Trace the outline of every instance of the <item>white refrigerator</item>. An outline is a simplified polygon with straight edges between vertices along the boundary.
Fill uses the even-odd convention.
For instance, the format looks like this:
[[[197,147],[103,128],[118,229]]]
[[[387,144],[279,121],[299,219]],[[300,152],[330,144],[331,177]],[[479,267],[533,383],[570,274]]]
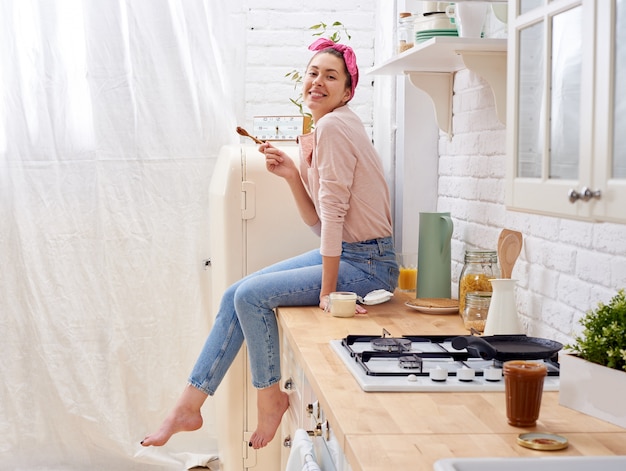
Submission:
[[[272,263],[319,247],[319,239],[301,220],[287,184],[283,179],[272,174],[266,170],[264,156],[258,152],[256,146],[232,145],[221,149],[210,184],[210,200],[211,294],[212,318],[216,315],[222,294],[229,285],[246,275]],[[257,452],[248,446],[248,441],[257,424],[256,392],[251,382],[246,348],[245,344],[215,395],[217,414],[219,457],[222,471],[240,471],[245,470],[264,471],[280,469],[280,428],[271,444]],[[298,148],[295,143],[283,144],[275,143],[298,163]]]

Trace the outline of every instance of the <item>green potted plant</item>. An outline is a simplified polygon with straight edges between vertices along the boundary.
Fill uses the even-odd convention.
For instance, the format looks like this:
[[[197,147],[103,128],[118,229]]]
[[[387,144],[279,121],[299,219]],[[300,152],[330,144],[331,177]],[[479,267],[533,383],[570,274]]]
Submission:
[[[579,323],[584,327],[582,334],[575,337],[575,344],[565,346],[585,360],[612,368],[626,371],[626,295],[623,288],[610,300],[609,304],[599,303],[597,310],[589,310]]]
[[[589,310],[579,322],[583,327],[582,333],[574,337],[574,342],[565,346],[565,350],[560,356],[560,387],[559,402],[563,405],[626,428],[626,403],[623,399],[623,391],[626,391],[626,294],[624,289],[620,289],[614,297],[607,304],[599,303],[596,309]]]

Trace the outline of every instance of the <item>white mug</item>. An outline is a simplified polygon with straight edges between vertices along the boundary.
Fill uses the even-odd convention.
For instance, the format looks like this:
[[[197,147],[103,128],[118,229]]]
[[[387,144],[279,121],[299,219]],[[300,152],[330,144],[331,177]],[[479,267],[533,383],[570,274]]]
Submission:
[[[329,296],[329,309],[332,316],[337,317],[351,317],[355,316],[357,295],[353,292],[332,292]]]
[[[457,25],[457,29],[460,37],[465,38],[480,38],[487,14],[488,4],[485,2],[479,2],[474,1],[470,2],[461,2],[451,5],[446,8],[447,17],[454,18]]]

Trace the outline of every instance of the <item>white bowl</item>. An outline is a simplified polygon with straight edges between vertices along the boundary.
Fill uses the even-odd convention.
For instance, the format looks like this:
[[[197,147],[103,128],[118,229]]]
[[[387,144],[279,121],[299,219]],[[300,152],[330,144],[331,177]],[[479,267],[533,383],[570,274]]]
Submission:
[[[431,15],[423,16],[418,16],[414,23],[414,32],[418,32],[432,30],[456,30],[456,25],[451,22],[449,17],[444,13],[436,13]]]

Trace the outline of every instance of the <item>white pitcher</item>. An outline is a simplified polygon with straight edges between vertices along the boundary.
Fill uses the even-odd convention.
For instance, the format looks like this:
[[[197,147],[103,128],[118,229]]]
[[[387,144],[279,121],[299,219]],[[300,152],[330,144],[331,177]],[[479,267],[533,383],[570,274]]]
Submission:
[[[459,37],[464,38],[480,38],[484,25],[486,19],[489,6],[487,2],[471,1],[473,2],[462,2],[448,6],[445,11],[448,16],[455,19],[457,26]]]
[[[488,311],[487,319],[483,335],[487,336],[494,335],[513,335],[525,333],[519,320],[517,312],[514,290],[518,280],[510,279],[491,279],[492,289],[492,293],[491,300]]]

